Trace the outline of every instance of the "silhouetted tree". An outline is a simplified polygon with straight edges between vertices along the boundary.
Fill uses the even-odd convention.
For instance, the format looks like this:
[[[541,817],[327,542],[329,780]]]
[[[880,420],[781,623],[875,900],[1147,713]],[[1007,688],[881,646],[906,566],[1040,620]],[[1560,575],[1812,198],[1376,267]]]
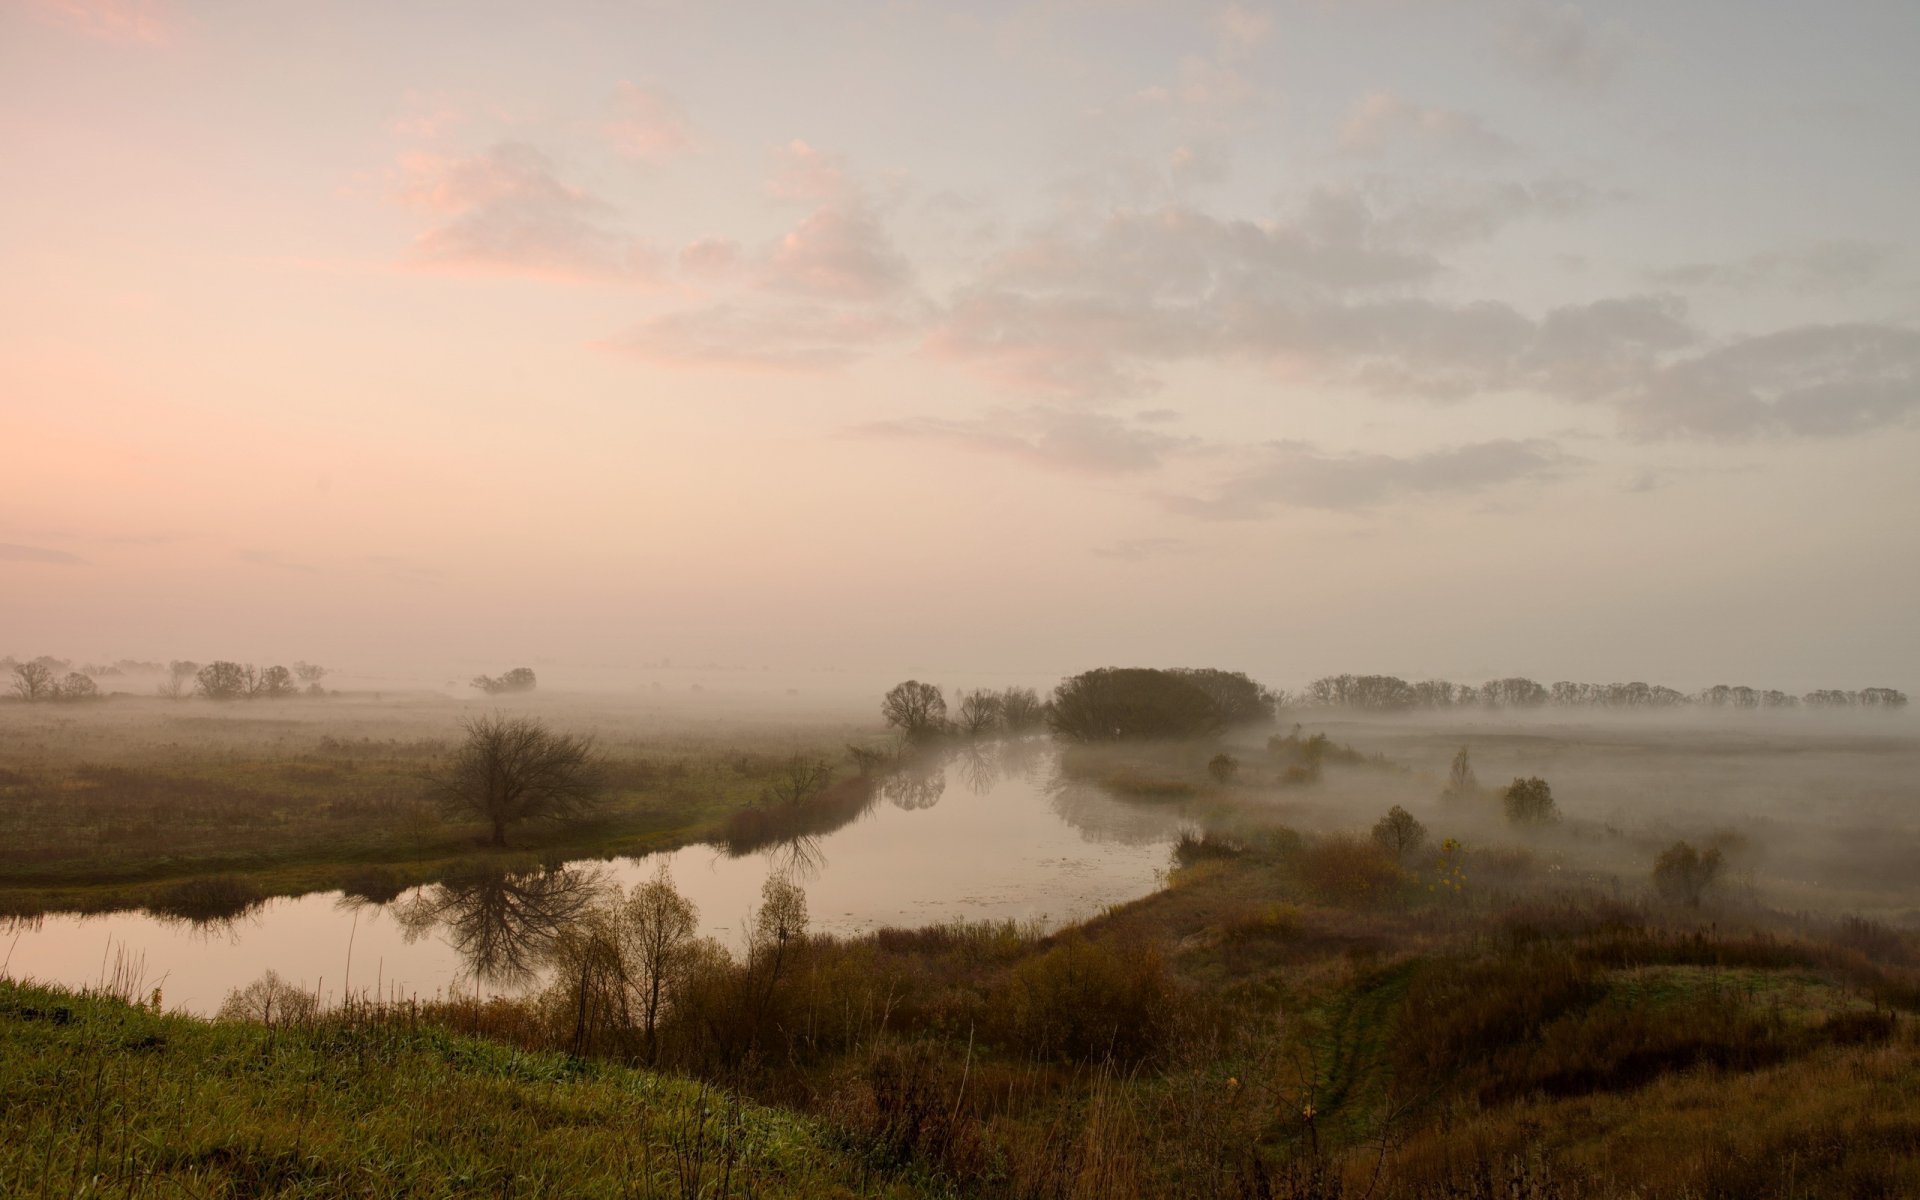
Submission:
[[[1228,726],[1271,723],[1275,716],[1276,698],[1273,693],[1243,673],[1210,668],[1176,668],[1169,672],[1199,688],[1212,702],[1222,724]]]
[[[293,675],[285,666],[271,666],[261,672],[257,687],[257,694],[263,697],[277,699],[290,697],[295,694],[296,688]]]
[[[1373,841],[1397,859],[1403,859],[1420,848],[1427,836],[1427,828],[1401,806],[1396,805],[1372,827]]]
[[[158,694],[166,698],[177,700],[184,698],[191,690],[190,683],[199,669],[199,665],[189,660],[174,660],[167,665],[165,677],[157,687]]]
[[[590,815],[599,805],[603,796],[605,771],[589,737],[555,733],[534,719],[496,714],[464,723],[467,739],[434,778],[435,790],[443,810],[450,815],[476,817],[490,824],[492,845],[505,847],[507,827],[529,820],[562,821]]]
[[[961,730],[970,736],[978,736],[992,731],[1001,722],[1002,698],[998,693],[985,690],[961,692],[958,713],[958,724]]]
[[[310,688],[319,684],[322,679],[328,674],[328,668],[304,661],[296,661],[293,667],[293,671],[299,682]]]
[[[1479,690],[1481,702],[1488,707],[1538,707],[1547,703],[1550,698],[1550,691],[1535,681],[1522,677],[1510,677],[1486,682]]]
[[[71,671],[58,685],[52,697],[64,701],[84,701],[98,698],[100,693],[96,681],[84,673]]]
[[[50,667],[38,661],[15,663],[12,669],[14,677],[10,689],[26,702],[33,702],[50,698],[56,687],[56,676]]]
[[[471,686],[489,695],[529,692],[536,688],[537,682],[535,674],[530,668],[516,667],[496,678],[485,675],[476,676],[471,682]]]
[[[1664,899],[1698,908],[1707,891],[1714,885],[1724,865],[1721,850],[1711,847],[1703,853],[1685,841],[1678,841],[1660,854],[1653,869],[1653,879],[1656,889]]]
[[[657,1026],[684,971],[696,939],[697,917],[695,907],[675,888],[663,858],[654,877],[635,889],[622,909],[622,926],[645,1044],[648,1063],[657,1061]]]
[[[1468,747],[1462,746],[1453,758],[1450,766],[1448,783],[1443,792],[1443,799],[1461,799],[1477,794],[1480,789],[1470,761]]]
[[[200,668],[196,674],[197,691],[203,697],[214,700],[226,700],[242,698],[248,695],[252,682],[250,669],[232,661],[218,660]]]
[[[793,807],[803,806],[817,796],[831,782],[834,770],[831,764],[822,759],[796,754],[776,773],[765,789],[764,798],[770,804]]]
[[[921,738],[944,731],[946,721],[947,705],[940,688],[935,685],[909,679],[888,691],[883,699],[881,710],[887,725],[901,729],[909,738]]]
[[[1223,785],[1231,783],[1237,775],[1240,767],[1239,760],[1229,754],[1222,753],[1212,756],[1207,765],[1208,774],[1217,782]]]
[[[1003,725],[1009,732],[1022,732],[1037,727],[1045,719],[1045,708],[1037,693],[1032,688],[1010,687],[1001,692],[1000,709]]]
[[[1503,793],[1503,802],[1508,821],[1517,824],[1539,824],[1558,819],[1557,806],[1546,781],[1537,777],[1515,778]]]
[[[1101,668],[1068,678],[1055,689],[1049,721],[1056,734],[1072,740],[1090,742],[1148,738],[1191,738],[1217,731],[1225,722],[1208,693],[1174,672],[1142,668]]]

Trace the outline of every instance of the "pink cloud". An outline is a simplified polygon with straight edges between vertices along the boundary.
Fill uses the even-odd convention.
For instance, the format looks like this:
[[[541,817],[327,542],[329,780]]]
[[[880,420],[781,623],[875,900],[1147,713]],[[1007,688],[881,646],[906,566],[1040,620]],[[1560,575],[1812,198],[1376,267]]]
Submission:
[[[814,212],[786,235],[774,249],[765,267],[764,284],[771,290],[828,299],[861,301],[875,299],[897,292],[907,284],[911,270],[904,256],[898,251],[875,215],[863,205],[826,206]]]
[[[171,27],[161,0],[29,0],[29,5],[44,15],[81,33],[104,40],[159,45],[168,42]]]
[[[819,204],[845,200],[856,192],[842,156],[821,150],[798,138],[775,151],[775,168],[767,184],[769,194],[777,199],[800,203]]]
[[[661,163],[693,153],[695,144],[687,115],[677,102],[660,90],[624,82],[618,85],[613,114],[604,127],[607,138],[617,152],[628,159],[651,164]]]
[[[436,223],[416,238],[413,259],[419,265],[438,268],[505,271],[565,279],[643,282],[658,277],[659,253],[610,226],[612,206],[558,179],[544,153],[524,144],[503,143],[479,155],[464,158],[425,154],[402,157],[398,202],[436,217]]]

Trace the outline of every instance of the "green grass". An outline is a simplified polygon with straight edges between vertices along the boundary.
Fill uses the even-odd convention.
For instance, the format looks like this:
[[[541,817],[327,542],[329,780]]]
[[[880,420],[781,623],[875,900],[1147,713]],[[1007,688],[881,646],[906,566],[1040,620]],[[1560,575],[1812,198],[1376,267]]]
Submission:
[[[11,1197],[94,1196],[765,1196],[916,1195],[906,1184],[866,1179],[806,1118],[737,1101],[722,1091],[685,1080],[547,1053],[530,1053],[395,1020],[324,1019],[313,1025],[279,1029],[160,1015],[116,999],[0,981],[0,1195]]]
[[[262,897],[348,888],[371,868],[404,886],[436,880],[463,861],[489,856],[479,824],[442,820],[429,799],[428,771],[451,750],[462,711],[337,702],[238,707],[131,701],[75,715],[15,704],[0,712],[0,916],[165,906],[168,891],[185,879],[231,875]],[[796,750],[838,760],[845,745],[841,730],[797,727],[704,732],[634,731],[600,739],[611,777],[607,804],[591,822],[561,826],[526,825],[511,831],[509,857],[563,858],[641,854],[720,836],[728,817],[758,800],[775,771]],[[594,727],[597,711],[558,709],[554,724]]]

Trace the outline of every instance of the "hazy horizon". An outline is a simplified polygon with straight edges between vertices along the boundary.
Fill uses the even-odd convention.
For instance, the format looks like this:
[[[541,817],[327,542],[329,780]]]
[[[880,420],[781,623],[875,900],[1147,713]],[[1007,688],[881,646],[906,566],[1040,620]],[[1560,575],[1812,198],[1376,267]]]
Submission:
[[[1326,673],[1846,688],[1919,685],[1920,246],[1907,200],[1920,189],[1915,5],[1363,0],[1193,6],[1143,0],[839,5],[217,6],[185,0],[9,0],[0,11],[0,389],[0,654],[323,662],[344,673],[452,676],[529,664],[556,683],[671,661],[792,677],[1046,679],[1101,665],[1219,665],[1287,688]]]

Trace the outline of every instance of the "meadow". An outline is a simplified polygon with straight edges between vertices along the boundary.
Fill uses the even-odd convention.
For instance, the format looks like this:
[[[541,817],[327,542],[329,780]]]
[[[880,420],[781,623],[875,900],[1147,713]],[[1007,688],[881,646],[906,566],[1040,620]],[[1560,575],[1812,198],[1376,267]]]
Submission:
[[[136,981],[80,993],[1,983],[1,1184],[25,1194],[529,1194],[1402,1197],[1418,1200],[1920,1195],[1920,882],[1908,868],[1920,843],[1920,741],[1905,718],[1781,714],[1628,716],[1484,712],[1390,718],[1309,710],[1215,738],[1065,747],[1045,794],[1090,836],[1129,836],[1129,820],[1182,824],[1162,888],[1068,928],[968,921],[834,938],[809,927],[803,874],[765,892],[741,953],[687,934],[649,958],[643,933],[673,925],[667,892],[584,901],[542,944],[543,986],[517,997],[325,1006],[272,979],[248,989],[213,1023],[153,1013]],[[193,785],[120,791],[118,805],[60,809],[36,782],[40,846],[66,845],[68,871],[88,861],[77,813],[195,813],[167,858],[273,880],[380,865],[451,880],[433,864],[487,859],[476,829],[421,816],[360,827],[330,806],[344,797],[402,796],[449,740],[454,708],[424,700],[220,713],[139,706],[9,721],[9,774],[85,792],[100,769],[256,788],[305,816],[261,833],[252,858],[212,857],[232,794]],[[889,749],[864,764],[875,793],[929,756],[967,754],[967,742],[900,748],[855,715],[687,726],[615,702],[543,697],[547,719],[593,729],[629,774],[615,813],[499,855],[704,837],[780,842],[858,815],[870,800],[845,744]],[[843,782],[817,812],[769,813],[765,796],[796,751],[832,756]],[[55,881],[84,895],[125,895],[156,880],[151,848],[101,856],[121,877]],[[1715,863],[1678,889],[1654,868],[1681,841]],[[295,787],[287,767],[321,768],[336,745],[360,747],[332,776]],[[1551,811],[1515,809],[1509,780],[1550,783]],[[434,1138],[458,1149],[421,1158]]]

